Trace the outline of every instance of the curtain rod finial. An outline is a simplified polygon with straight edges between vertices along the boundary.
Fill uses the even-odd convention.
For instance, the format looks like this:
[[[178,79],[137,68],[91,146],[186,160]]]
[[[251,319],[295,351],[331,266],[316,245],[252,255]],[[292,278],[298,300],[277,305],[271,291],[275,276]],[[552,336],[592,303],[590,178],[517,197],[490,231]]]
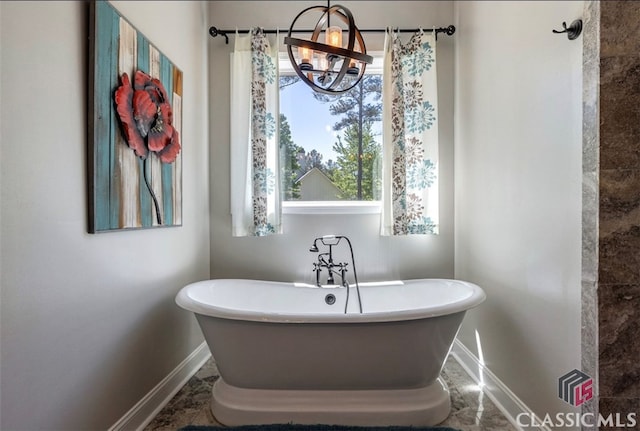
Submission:
[[[209,30],[209,34],[213,37],[220,35],[225,37],[225,42],[228,46],[229,42],[229,38],[226,32],[222,30],[217,29],[215,26],[211,26]]]

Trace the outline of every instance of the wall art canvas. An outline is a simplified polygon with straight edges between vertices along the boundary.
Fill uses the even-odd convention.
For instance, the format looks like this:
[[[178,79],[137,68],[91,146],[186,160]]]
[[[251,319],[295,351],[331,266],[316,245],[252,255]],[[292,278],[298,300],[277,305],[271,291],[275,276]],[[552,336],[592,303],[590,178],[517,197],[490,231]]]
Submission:
[[[89,233],[95,233],[133,229],[178,226],[182,225],[182,111],[183,73],[178,67],[105,0],[90,2],[90,38],[88,126]]]

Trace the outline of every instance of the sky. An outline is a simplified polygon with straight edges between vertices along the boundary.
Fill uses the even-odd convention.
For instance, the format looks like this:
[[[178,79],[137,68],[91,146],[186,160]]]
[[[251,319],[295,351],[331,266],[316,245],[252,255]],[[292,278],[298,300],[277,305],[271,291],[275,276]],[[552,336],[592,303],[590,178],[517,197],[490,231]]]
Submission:
[[[295,144],[301,146],[308,152],[315,149],[323,155],[324,164],[330,159],[336,161],[337,155],[332,149],[333,145],[337,140],[338,132],[333,131],[333,125],[338,122],[341,116],[332,116],[329,112],[329,103],[318,102],[313,96],[313,90],[300,80],[280,91],[280,112],[286,116],[291,129],[292,139]]]
[[[339,121],[342,116],[332,116],[329,112],[329,103],[318,102],[313,96],[314,91],[301,80],[287,87],[280,91],[280,112],[286,116],[291,129],[292,139],[295,144],[301,146],[308,152],[315,149],[323,155],[323,164],[331,159],[335,162],[338,156],[332,149],[333,145],[337,140],[337,135],[342,135],[343,131],[337,132],[333,131],[333,125]],[[374,56],[374,64],[366,69],[368,73],[382,73],[382,53],[369,53]],[[280,72],[294,75],[288,56],[280,52]],[[373,127],[374,132],[381,134],[382,126],[381,122]],[[377,141],[381,142],[382,137],[378,136]]]

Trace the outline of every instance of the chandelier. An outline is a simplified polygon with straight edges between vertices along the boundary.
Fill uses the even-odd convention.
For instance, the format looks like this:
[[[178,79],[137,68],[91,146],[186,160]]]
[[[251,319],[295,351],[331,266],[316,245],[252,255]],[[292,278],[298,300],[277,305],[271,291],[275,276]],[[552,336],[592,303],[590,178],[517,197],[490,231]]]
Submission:
[[[309,7],[298,14],[292,23],[287,36],[284,40],[292,66],[298,76],[315,91],[327,94],[341,94],[356,86],[365,73],[366,65],[372,63],[373,58],[366,54],[366,48],[360,32],[356,26],[351,12],[345,7],[338,5],[332,5]],[[309,40],[290,37],[293,33],[300,33],[295,24],[300,20],[304,21],[314,14],[319,17]],[[343,31],[348,33],[346,44],[343,44]],[[324,42],[319,42],[320,37],[324,35]],[[297,50],[294,55],[294,46]]]

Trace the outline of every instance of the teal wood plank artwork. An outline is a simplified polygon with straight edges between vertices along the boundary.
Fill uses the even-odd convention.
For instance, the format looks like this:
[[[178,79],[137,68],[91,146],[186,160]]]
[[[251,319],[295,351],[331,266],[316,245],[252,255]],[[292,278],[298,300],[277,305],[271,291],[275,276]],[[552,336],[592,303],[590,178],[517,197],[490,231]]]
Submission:
[[[183,73],[166,56],[106,1],[92,1],[90,5],[90,44],[88,152],[89,216],[88,232],[93,233],[182,225],[182,113]]]

